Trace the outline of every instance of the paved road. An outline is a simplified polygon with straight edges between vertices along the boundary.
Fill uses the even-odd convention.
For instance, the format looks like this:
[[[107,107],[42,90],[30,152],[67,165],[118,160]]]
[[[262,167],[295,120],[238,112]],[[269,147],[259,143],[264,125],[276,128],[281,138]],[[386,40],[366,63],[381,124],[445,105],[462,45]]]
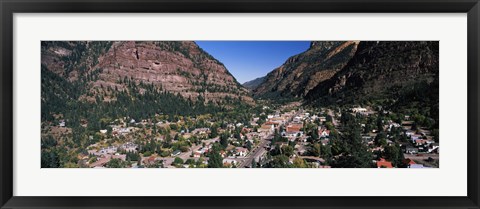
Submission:
[[[433,159],[439,159],[439,155],[437,154],[420,154],[420,156],[419,156],[415,154],[404,154],[404,158],[408,158],[414,160],[425,160],[429,158],[430,156]]]
[[[264,137],[266,138],[262,138],[258,145],[256,147],[252,148],[252,151],[246,156],[244,160],[240,161],[238,168],[243,168],[247,166],[251,166],[253,159],[258,159],[266,151],[264,147],[270,142],[266,140],[269,137]]]

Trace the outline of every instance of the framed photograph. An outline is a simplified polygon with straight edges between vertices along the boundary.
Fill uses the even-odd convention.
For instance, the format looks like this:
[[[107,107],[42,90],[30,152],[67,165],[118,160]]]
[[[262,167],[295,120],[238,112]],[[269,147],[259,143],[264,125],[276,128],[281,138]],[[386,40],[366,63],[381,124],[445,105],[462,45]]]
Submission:
[[[2,17],[1,50],[1,89],[0,198],[1,208],[342,208],[479,208],[478,104],[479,74],[479,0],[359,1],[294,1],[290,0],[230,1],[205,0],[165,1],[100,0],[96,1],[5,1],[0,2]]]

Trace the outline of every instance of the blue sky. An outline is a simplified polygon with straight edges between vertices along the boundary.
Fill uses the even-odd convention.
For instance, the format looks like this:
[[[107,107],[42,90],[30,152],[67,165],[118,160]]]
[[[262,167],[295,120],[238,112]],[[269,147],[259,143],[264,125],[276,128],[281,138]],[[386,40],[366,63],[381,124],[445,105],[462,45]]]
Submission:
[[[264,76],[275,68],[283,64],[289,57],[305,51],[309,48],[310,42],[308,41],[195,41],[200,47],[224,64],[229,71],[235,77],[240,84],[253,79]]]

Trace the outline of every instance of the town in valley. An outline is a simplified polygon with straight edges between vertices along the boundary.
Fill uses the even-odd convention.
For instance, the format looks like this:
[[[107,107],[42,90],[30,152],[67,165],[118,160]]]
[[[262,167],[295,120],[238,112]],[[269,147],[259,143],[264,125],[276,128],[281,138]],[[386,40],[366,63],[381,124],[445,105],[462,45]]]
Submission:
[[[105,128],[89,136],[89,140],[96,142],[86,147],[87,151],[76,156],[81,167],[99,168],[104,167],[139,168],[201,168],[205,167],[242,168],[291,168],[330,168],[335,165],[334,161],[342,156],[336,153],[336,149],[342,149],[340,141],[345,125],[341,119],[355,120],[355,134],[364,150],[372,155],[371,166],[381,168],[421,168],[438,167],[439,144],[436,140],[439,134],[418,125],[418,119],[408,115],[399,115],[377,108],[353,107],[342,111],[329,109],[310,111],[296,108],[300,104],[292,103],[276,109],[264,105],[259,114],[253,115],[248,123],[221,122],[213,121],[207,115],[196,118],[180,117],[175,121],[168,121],[161,115],[146,119],[137,119],[126,117],[115,119]],[[57,126],[49,127],[59,133],[71,133],[66,120],[60,120]],[[210,156],[214,156],[215,160],[210,160]]]

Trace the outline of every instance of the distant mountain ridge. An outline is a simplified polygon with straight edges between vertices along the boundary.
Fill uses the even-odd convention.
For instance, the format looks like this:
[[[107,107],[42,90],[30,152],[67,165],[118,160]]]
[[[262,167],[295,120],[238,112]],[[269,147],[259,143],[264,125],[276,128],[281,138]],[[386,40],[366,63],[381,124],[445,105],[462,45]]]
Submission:
[[[254,89],[258,87],[265,79],[265,76],[261,77],[260,77],[244,83],[242,85],[248,89]]]

